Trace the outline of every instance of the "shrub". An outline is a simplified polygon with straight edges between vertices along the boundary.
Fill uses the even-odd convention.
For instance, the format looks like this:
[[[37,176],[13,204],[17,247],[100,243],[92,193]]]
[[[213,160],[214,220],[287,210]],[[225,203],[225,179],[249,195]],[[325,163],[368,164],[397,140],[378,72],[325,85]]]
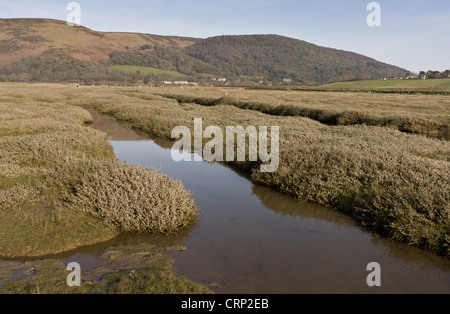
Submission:
[[[100,219],[110,227],[124,231],[163,233],[171,233],[190,224],[196,219],[198,212],[190,193],[184,189],[181,181],[175,181],[153,169],[136,166],[124,165],[118,162],[102,161],[100,162],[80,162],[72,171],[75,175],[74,182],[70,183],[73,193],[68,194],[68,200],[74,210],[80,210]]]

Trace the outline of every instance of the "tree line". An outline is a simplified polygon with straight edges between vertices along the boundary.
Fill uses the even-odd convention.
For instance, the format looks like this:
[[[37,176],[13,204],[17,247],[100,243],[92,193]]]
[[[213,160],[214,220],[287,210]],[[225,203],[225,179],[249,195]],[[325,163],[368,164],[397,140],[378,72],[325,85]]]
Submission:
[[[419,74],[420,79],[421,78],[432,79],[437,79],[450,78],[450,70],[446,70],[442,72],[438,71],[432,71],[430,70],[426,72],[422,70]]]

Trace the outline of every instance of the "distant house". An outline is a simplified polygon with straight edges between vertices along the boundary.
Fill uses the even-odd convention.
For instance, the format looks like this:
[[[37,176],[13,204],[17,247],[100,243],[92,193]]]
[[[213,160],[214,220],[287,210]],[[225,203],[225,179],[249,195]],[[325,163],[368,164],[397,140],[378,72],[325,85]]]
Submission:
[[[189,85],[189,82],[187,81],[175,81],[174,84],[177,85]]]
[[[431,70],[427,72],[422,71],[420,72],[418,78],[423,79],[439,79],[450,78],[450,70],[447,70],[442,72],[436,71],[431,71]]]
[[[415,79],[419,79],[419,76],[415,74],[410,74],[406,76],[406,79],[408,80],[412,79],[410,80]]]
[[[283,78],[283,83],[291,83],[292,81],[292,79],[286,78],[284,80]]]
[[[168,85],[173,85],[173,82],[167,81],[163,81],[163,84]]]

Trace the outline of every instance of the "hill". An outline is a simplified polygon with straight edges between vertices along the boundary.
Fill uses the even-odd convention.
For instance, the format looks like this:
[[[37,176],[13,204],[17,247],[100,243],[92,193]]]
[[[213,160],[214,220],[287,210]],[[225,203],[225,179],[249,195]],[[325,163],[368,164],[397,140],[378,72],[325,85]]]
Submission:
[[[272,81],[280,81],[287,79],[305,84],[315,84],[333,81],[351,80],[356,78],[365,79],[372,78],[397,77],[405,75],[407,71],[398,67],[392,66],[361,55],[345,51],[321,47],[302,41],[276,35],[246,35],[244,36],[219,36],[200,41],[183,49],[187,54],[214,66],[227,75],[237,76],[241,75],[252,76],[261,76]]]
[[[403,76],[408,71],[350,52],[321,47],[302,41],[276,35],[260,35],[222,36],[204,39],[133,33],[117,33],[97,32],[82,26],[70,27],[63,21],[44,19],[0,19],[0,80],[27,81],[125,81],[151,80],[158,81],[173,78],[173,73],[180,73],[186,79],[211,82],[210,77],[226,77],[230,83],[258,83],[262,81],[280,84],[284,81],[294,84],[317,85],[336,81]],[[147,70],[141,71],[144,66]]]
[[[118,51],[136,50],[145,45],[152,47],[157,46],[165,47],[183,48],[199,41],[201,39],[133,33],[104,33],[94,31],[82,26],[72,27],[68,26],[66,22],[47,19],[0,19],[0,67],[26,57],[35,56],[42,56],[47,58],[62,57],[69,57],[81,61],[87,61],[96,63],[108,60],[111,53]]]

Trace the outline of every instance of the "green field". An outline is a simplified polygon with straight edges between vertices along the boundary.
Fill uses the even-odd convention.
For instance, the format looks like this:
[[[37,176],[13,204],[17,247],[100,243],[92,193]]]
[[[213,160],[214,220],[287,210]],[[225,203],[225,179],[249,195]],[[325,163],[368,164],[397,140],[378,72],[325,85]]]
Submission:
[[[362,89],[387,90],[391,89],[418,90],[439,90],[450,91],[450,78],[448,79],[432,79],[422,80],[418,79],[414,80],[369,80],[361,81],[341,82],[324,85],[320,87],[326,88],[335,89]]]
[[[185,75],[179,72],[175,71],[170,71],[162,70],[150,67],[140,66],[118,65],[116,66],[111,66],[110,69],[117,71],[127,72],[131,72],[136,73],[138,70],[140,74],[147,75],[168,75],[174,77],[184,77]]]

